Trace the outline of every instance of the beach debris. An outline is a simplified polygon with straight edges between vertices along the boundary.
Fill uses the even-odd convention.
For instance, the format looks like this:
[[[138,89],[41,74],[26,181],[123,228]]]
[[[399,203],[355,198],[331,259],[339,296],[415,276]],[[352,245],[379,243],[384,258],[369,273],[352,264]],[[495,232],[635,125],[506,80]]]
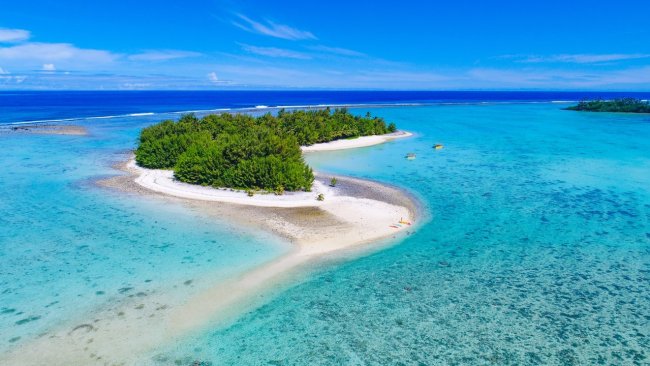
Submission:
[[[319,193],[316,199],[319,201],[324,201],[324,199],[325,199],[323,194],[321,193],[320,195]]]
[[[407,221],[402,218],[401,217],[399,222],[400,224],[411,225],[411,222]]]
[[[407,153],[406,158],[409,160],[414,160],[416,158],[416,154],[414,153]]]
[[[433,148],[436,150],[439,150],[444,148],[445,147],[441,144],[434,144]]]

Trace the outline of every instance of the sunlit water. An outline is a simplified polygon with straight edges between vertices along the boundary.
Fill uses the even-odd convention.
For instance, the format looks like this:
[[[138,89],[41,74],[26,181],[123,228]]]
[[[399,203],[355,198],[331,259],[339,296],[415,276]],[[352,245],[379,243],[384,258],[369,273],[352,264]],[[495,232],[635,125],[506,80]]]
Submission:
[[[208,365],[422,364],[495,365],[648,365],[650,359],[650,115],[592,114],[563,111],[559,104],[499,104],[384,108],[370,110],[417,136],[369,148],[309,155],[308,160],[316,169],[378,180],[406,188],[421,200],[425,220],[414,234],[389,248],[363,257],[321,264],[303,281],[279,293],[267,305],[243,315],[226,328],[209,327],[174,344],[162,346],[137,361],[157,365],[202,363]],[[155,199],[124,196],[94,187],[89,180],[109,172],[117,153],[133,147],[138,128],[154,120],[144,118],[135,126],[131,118],[93,125],[91,137],[47,136],[0,136],[3,149],[0,212],[1,351],[26,340],[78,312],[132,293],[210,275],[236,273],[280,254],[287,249],[271,237],[218,224],[183,207],[161,203]],[[403,159],[408,151],[418,154],[414,161]],[[442,150],[431,149],[435,142],[445,144]]]
[[[4,151],[0,173],[0,282],[0,352],[46,331],[71,318],[91,311],[95,307],[118,302],[127,298],[180,287],[187,293],[218,278],[228,276],[265,261],[288,250],[288,246],[267,235],[229,226],[200,216],[186,207],[164,203],[154,198],[123,194],[96,186],[95,180],[103,176],[117,174],[110,166],[125,157],[125,149],[132,147],[139,127],[150,122],[136,123],[115,121],[108,125],[91,125],[91,136],[0,135],[0,143]]]

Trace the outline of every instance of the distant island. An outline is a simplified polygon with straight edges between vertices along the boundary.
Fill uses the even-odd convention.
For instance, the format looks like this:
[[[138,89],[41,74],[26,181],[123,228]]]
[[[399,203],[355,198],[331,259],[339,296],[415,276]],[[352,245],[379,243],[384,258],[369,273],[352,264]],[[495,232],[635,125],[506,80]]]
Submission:
[[[143,129],[139,138],[139,144],[135,152],[135,160],[139,166],[151,169],[170,169],[174,171],[174,177],[181,182],[206,186],[246,190],[252,192],[262,190],[281,194],[285,191],[310,191],[314,180],[313,170],[304,162],[300,147],[343,139],[392,133],[396,131],[395,123],[387,124],[382,118],[372,117],[369,113],[362,117],[353,115],[343,108],[333,110],[327,109],[308,111],[300,110],[289,112],[281,109],[275,116],[269,113],[256,117],[244,114],[223,113],[206,116],[200,119],[192,114],[184,115],[176,122],[167,120]]]
[[[566,110],[596,112],[610,112],[633,113],[650,113],[650,103],[639,99],[631,98],[620,98],[622,99],[606,100],[602,100],[582,101],[574,106],[567,107]]]

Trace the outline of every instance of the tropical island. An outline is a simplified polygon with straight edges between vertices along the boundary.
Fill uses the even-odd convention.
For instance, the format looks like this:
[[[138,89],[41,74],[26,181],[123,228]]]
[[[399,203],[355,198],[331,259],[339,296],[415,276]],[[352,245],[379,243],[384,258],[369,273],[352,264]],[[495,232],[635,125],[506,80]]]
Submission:
[[[338,140],[395,133],[396,127],[394,123],[387,124],[382,118],[372,117],[369,113],[362,117],[353,115],[345,108],[332,110],[326,108],[319,110],[298,110],[290,112],[281,109],[275,116],[269,113],[256,117],[244,114],[212,114],[200,119],[191,114],[182,116],[177,122],[167,120],[146,128],[141,132],[135,158],[138,165],[144,168],[173,170],[175,178],[179,181],[197,185],[254,191],[263,190],[281,194],[285,191],[310,191],[314,180],[313,170],[304,162],[300,147]]]
[[[594,112],[608,112],[631,113],[650,113],[650,102],[634,98],[619,98],[621,99],[605,100],[601,100],[581,101],[576,105],[565,108],[567,110]]]

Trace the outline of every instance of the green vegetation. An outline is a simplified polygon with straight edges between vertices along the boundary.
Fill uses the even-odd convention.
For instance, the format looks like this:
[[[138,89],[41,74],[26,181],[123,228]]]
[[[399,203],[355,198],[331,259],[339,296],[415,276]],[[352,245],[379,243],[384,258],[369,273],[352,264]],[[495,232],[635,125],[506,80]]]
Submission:
[[[633,98],[620,98],[622,99],[604,100],[580,101],[577,105],[566,108],[567,110],[597,112],[611,112],[634,113],[650,113],[650,103],[648,102]]]
[[[227,187],[247,190],[250,194],[259,189],[281,194],[285,191],[310,190],[314,178],[312,170],[304,161],[299,146],[332,141],[339,139],[394,132],[396,128],[392,122],[388,126],[383,119],[368,114],[364,117],[354,116],[344,108],[332,111],[328,108],[321,110],[288,112],[281,109],[276,116],[269,113],[258,117],[242,114],[227,114],[209,115],[200,119],[191,114],[182,116],[177,122],[167,120],[142,130],[136,152],[136,162],[142,167],[156,169],[173,169],[176,179],[187,183],[218,187]]]
[[[337,179],[334,177],[332,177],[330,181],[330,185],[331,187],[335,187],[337,183]]]
[[[325,198],[323,194],[321,193],[322,194],[318,194],[317,199],[319,201],[324,201]]]

